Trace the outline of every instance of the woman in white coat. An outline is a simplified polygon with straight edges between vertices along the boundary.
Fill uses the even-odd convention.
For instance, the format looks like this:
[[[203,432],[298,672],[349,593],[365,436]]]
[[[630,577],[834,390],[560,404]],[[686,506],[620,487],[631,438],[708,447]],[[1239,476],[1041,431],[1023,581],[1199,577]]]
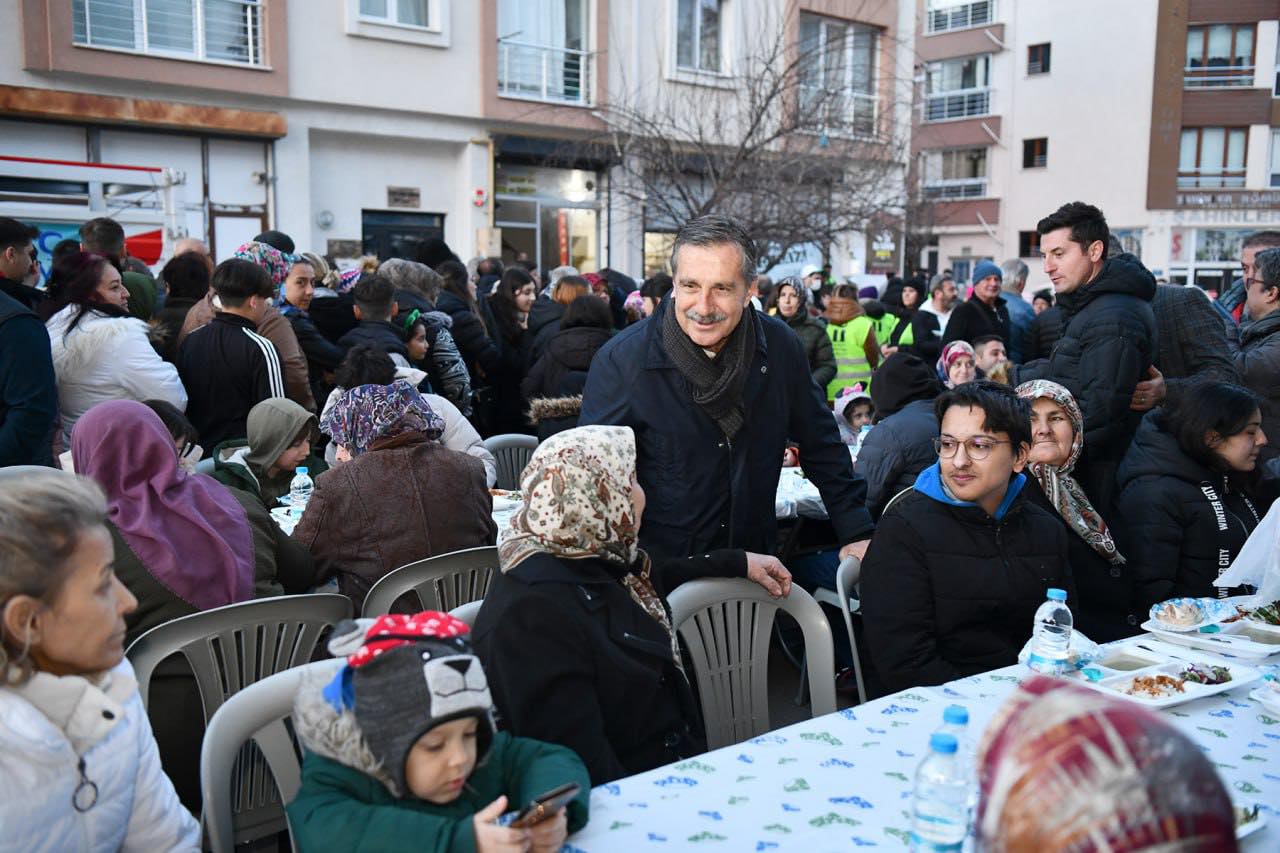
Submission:
[[[148,851],[199,850],[200,826],[180,804],[170,780],[165,776],[132,670],[124,655],[125,615],[137,605],[133,595],[114,577],[112,541],[105,525],[107,506],[102,492],[90,482],[64,472],[50,471],[13,477],[0,474],[0,710],[0,846],[7,850]]]
[[[127,313],[128,293],[122,283],[119,271],[102,255],[80,252],[56,261],[50,283],[46,325],[49,332],[64,436],[69,436],[77,419],[91,407],[106,400],[131,399],[139,402],[157,398],[185,411],[187,395],[174,365],[164,361],[149,342],[147,325]]]

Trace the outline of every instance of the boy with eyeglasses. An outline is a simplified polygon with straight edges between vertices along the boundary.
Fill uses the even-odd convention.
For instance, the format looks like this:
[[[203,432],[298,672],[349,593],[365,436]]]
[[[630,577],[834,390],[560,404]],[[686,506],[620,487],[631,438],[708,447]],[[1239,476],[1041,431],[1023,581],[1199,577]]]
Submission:
[[[937,398],[935,406],[941,433],[934,443],[939,459],[919,475],[911,491],[894,500],[882,515],[862,568],[862,608],[870,654],[877,673],[889,691],[932,685],[1013,664],[1031,633],[1034,614],[1050,586],[1069,590],[1069,603],[1075,599],[1062,523],[1021,495],[1031,441],[1029,407],[1010,387],[986,380],[961,385]]]

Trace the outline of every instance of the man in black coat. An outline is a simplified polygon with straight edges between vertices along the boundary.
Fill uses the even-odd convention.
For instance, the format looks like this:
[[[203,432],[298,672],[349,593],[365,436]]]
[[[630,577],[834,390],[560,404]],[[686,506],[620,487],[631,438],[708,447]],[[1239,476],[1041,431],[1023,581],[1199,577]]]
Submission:
[[[1156,291],[1155,279],[1136,257],[1126,253],[1107,259],[1109,229],[1101,210],[1082,202],[1071,202],[1037,223],[1045,272],[1050,276],[1066,323],[1063,334],[1049,358],[1030,362],[1010,372],[1013,385],[1034,379],[1049,379],[1069,389],[1082,410],[1085,430],[1083,455],[1074,472],[1094,507],[1107,518],[1112,505],[1115,472],[1142,418],[1130,408],[1139,381],[1146,377],[1157,356],[1157,331],[1151,303]]]
[[[933,442],[939,435],[939,426],[933,403],[941,389],[934,366],[911,354],[899,352],[889,357],[879,368],[870,392],[879,420],[861,444],[854,470],[867,481],[867,505],[873,517],[878,519],[895,495],[911,487],[919,473],[937,460]]]
[[[374,274],[361,279],[353,289],[354,299],[353,311],[358,323],[337,342],[345,350],[358,345],[373,345],[388,353],[399,367],[409,367],[408,351],[403,334],[391,321],[398,313],[394,285],[385,277]]]
[[[943,346],[957,340],[973,343],[978,338],[989,335],[996,335],[1006,342],[1010,340],[1011,333],[1010,318],[1005,297],[1001,295],[1002,269],[992,262],[983,260],[974,268],[974,283],[972,297],[954,308],[943,335]]]
[[[1259,454],[1259,463],[1267,480],[1274,481],[1280,477],[1280,428],[1280,247],[1257,252],[1251,276],[1246,283],[1246,310],[1253,320],[1242,329],[1240,350],[1233,361],[1242,383],[1262,398],[1262,430],[1269,440]]]
[[[687,556],[729,546],[771,554],[776,545],[775,495],[788,438],[798,445],[806,472],[818,486],[844,555],[862,555],[874,526],[865,505],[865,483],[854,473],[822,391],[814,384],[800,340],[784,322],[747,308],[756,255],[753,241],[738,222],[713,214],[690,221],[681,228],[673,248],[674,290],[653,316],[618,333],[594,358],[587,381],[579,424],[630,425],[636,435],[639,483],[650,496],[640,546],[662,556]]]
[[[1069,602],[1076,600],[1067,557],[1066,531],[1060,520],[1028,501],[1022,493],[1031,440],[1029,407],[1010,387],[979,380],[959,386],[936,399],[936,412],[941,425],[937,462],[919,475],[912,490],[885,511],[862,567],[861,604],[869,651],[878,676],[891,691],[933,685],[1012,664],[1032,631],[1035,613],[1051,587],[1067,590]]]

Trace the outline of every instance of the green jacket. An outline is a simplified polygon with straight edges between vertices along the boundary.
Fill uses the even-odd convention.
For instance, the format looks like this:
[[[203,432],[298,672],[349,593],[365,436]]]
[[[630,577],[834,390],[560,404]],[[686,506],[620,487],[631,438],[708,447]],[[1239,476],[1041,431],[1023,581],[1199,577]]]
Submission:
[[[285,471],[270,479],[258,476],[251,468],[245,458],[249,448],[246,439],[230,439],[216,446],[212,455],[215,467],[211,476],[228,487],[245,491],[256,496],[269,509],[279,506],[277,498],[288,493],[295,471]],[[307,467],[309,476],[314,480],[319,474],[328,470],[328,464],[314,453],[309,455],[299,467]]]
[[[591,785],[585,768],[578,756],[567,748],[498,732],[485,761],[473,771],[457,801],[441,806],[411,797],[395,798],[381,780],[336,760],[308,751],[303,762],[301,785],[297,797],[286,807],[292,836],[298,851],[347,851],[401,853],[407,850],[424,853],[475,853],[473,816],[500,796],[507,795],[511,810],[518,810],[543,793],[568,782],[577,782],[582,789],[567,809],[568,831],[573,833],[587,824]]]
[[[129,294],[128,310],[131,315],[146,322],[151,320],[154,313],[157,299],[156,285],[153,279],[142,273],[131,271],[126,271],[121,275],[122,283]]]
[[[798,336],[803,344],[814,381],[820,388],[824,388],[836,377],[836,361],[831,342],[823,325],[816,320],[808,316],[805,306],[801,305],[799,310],[790,318],[784,318],[779,315]]]

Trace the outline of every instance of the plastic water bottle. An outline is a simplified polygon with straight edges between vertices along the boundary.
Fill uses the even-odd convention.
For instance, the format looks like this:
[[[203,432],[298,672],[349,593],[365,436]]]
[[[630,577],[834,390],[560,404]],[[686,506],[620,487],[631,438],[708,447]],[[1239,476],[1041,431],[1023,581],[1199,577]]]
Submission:
[[[1074,618],[1066,604],[1067,594],[1063,589],[1051,588],[1047,590],[1047,599],[1038,609],[1035,615],[1032,644],[1028,659],[1028,666],[1035,671],[1047,674],[1058,674],[1066,671]]]
[[[911,840],[911,850],[938,853],[944,851],[961,851],[968,832],[970,786],[957,759],[958,744],[955,735],[944,732],[936,732],[930,738],[930,753],[920,764],[915,774]]]
[[[954,736],[957,742],[956,760],[968,785],[968,817],[970,824],[976,811],[978,794],[976,767],[972,740],[970,736],[968,711],[964,706],[953,704],[944,708],[943,725],[936,731]]]
[[[860,449],[864,442],[867,436],[872,430],[872,425],[868,424],[864,424],[860,429],[857,438],[857,447]]]
[[[314,484],[308,473],[308,467],[302,465],[296,469],[296,473],[290,484],[290,505],[293,515],[300,516],[310,498],[314,488]]]

